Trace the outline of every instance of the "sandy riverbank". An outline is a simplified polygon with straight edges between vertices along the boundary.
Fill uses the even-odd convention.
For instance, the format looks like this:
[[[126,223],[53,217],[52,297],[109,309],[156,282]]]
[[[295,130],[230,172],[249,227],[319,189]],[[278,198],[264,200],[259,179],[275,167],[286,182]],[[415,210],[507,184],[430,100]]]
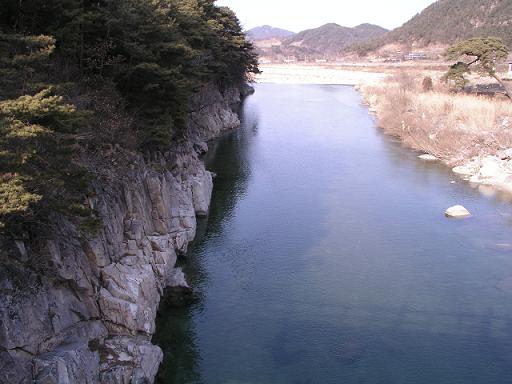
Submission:
[[[327,84],[358,85],[362,83],[369,84],[374,84],[383,80],[388,75],[384,72],[376,70],[378,69],[360,67],[350,70],[343,67],[310,65],[288,65],[273,64],[269,65],[260,65],[262,73],[255,78],[256,82],[261,83],[309,84]]]

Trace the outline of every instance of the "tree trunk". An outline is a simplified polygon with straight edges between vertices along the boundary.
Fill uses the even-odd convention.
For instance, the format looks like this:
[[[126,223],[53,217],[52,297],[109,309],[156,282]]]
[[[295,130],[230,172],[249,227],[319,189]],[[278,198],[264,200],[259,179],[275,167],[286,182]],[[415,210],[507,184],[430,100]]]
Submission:
[[[508,84],[501,79],[496,75],[494,75],[495,80],[503,87],[505,91],[505,95],[510,99],[512,100],[512,86]]]

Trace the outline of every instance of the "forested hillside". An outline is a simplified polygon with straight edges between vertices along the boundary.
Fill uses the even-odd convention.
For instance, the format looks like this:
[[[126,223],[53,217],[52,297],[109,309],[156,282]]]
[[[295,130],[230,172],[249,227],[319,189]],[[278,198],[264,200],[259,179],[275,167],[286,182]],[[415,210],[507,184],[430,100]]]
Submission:
[[[234,13],[228,8],[215,6],[214,0],[129,0],[123,1],[93,0],[1,0],[0,5],[0,223],[3,229],[14,232],[23,227],[44,221],[48,214],[55,211],[83,217],[82,224],[88,229],[94,228],[96,218],[91,211],[80,203],[89,191],[89,185],[93,176],[86,160],[100,155],[102,149],[116,146],[148,152],[165,148],[184,135],[190,96],[204,84],[214,84],[221,87],[244,82],[250,73],[257,72],[257,58]]]
[[[362,24],[352,28],[344,27],[334,23],[329,23],[317,28],[303,31],[285,41],[283,45],[296,45],[320,52],[333,53],[339,52],[348,46],[356,42],[365,40],[383,35],[387,30],[379,26],[368,24]]]
[[[356,43],[366,41],[383,35],[387,30],[379,26],[368,24],[362,24],[352,28],[344,27],[334,23],[329,23],[317,28],[306,30],[298,33],[291,37],[286,39],[278,46],[263,50],[262,55],[274,57],[294,57],[300,60],[315,58],[335,58],[341,54],[346,48]]]
[[[500,38],[510,47],[512,47],[512,1],[508,0],[439,0],[425,9],[403,25],[393,30],[380,38],[369,41],[356,47],[356,49],[364,53],[389,43],[414,44],[418,46],[427,46],[431,44],[449,44],[473,37],[483,37],[492,36]]]

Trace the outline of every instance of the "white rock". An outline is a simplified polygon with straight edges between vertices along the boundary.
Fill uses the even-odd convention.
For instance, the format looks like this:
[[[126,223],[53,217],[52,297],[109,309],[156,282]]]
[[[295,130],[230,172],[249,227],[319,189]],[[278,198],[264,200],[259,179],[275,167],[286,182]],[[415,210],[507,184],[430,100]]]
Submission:
[[[438,160],[438,158],[430,154],[422,154],[417,157],[423,160],[430,161],[434,161]]]
[[[509,161],[504,161],[504,165],[503,163],[504,168],[507,173],[512,173],[512,160],[507,160]]]
[[[492,157],[487,157],[482,160],[483,167],[480,169],[479,176],[481,178],[494,178],[499,177],[502,173],[502,168],[499,159]]]
[[[474,162],[470,162],[470,163],[455,167],[452,170],[454,173],[465,176],[470,176],[475,174],[478,173],[479,168],[479,164],[478,164]]]
[[[479,161],[481,162],[482,166],[485,165],[492,163],[500,163],[500,159],[498,157],[494,156],[491,156],[489,155],[484,157]]]
[[[187,284],[186,278],[184,273],[180,267],[178,267],[173,269],[170,274],[168,279],[168,283],[167,286],[173,288],[179,288],[185,290],[191,290],[191,289],[188,283]]]
[[[192,182],[192,187],[193,205],[197,216],[204,217],[208,214],[211,197],[213,189],[213,182],[211,172],[205,171],[196,177]]]
[[[449,208],[445,211],[445,215],[448,217],[453,217],[458,218],[467,217],[471,216],[470,212],[464,207],[461,205],[456,205]]]

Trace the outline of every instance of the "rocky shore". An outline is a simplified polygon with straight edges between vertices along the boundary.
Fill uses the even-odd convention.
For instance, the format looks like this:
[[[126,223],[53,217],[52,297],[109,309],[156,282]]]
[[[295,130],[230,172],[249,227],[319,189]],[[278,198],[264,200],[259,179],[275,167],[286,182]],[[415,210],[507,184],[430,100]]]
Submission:
[[[477,156],[465,161],[461,165],[451,168],[453,172],[459,175],[465,180],[477,185],[490,186],[508,193],[512,193],[512,148],[505,150],[500,150],[494,155]]]
[[[152,383],[163,356],[161,349],[150,342],[155,329],[155,318],[161,296],[165,288],[187,285],[182,272],[175,266],[178,255],[185,253],[196,232],[196,217],[207,215],[213,185],[211,173],[206,170],[199,156],[207,150],[206,141],[227,130],[237,128],[240,122],[233,108],[249,90],[233,88],[222,92],[210,85],[198,93],[192,103],[187,138],[165,153],[146,155],[139,153],[118,153],[109,172],[105,171],[95,181],[95,195],[90,197],[88,203],[101,219],[101,228],[92,235],[82,230],[72,220],[57,214],[52,217],[47,235],[35,238],[1,239],[0,270],[0,383]]]
[[[501,190],[508,201],[512,190],[512,137],[510,130],[512,107],[508,100],[458,93],[452,93],[444,89],[438,72],[435,83],[436,89],[424,91],[421,87],[421,73],[404,73],[398,76],[390,76],[378,85],[363,83],[356,88],[362,93],[364,101],[370,112],[375,115],[377,123],[385,133],[397,137],[406,145],[424,153],[418,157],[426,161],[439,161],[451,168],[453,173],[488,195]]]

